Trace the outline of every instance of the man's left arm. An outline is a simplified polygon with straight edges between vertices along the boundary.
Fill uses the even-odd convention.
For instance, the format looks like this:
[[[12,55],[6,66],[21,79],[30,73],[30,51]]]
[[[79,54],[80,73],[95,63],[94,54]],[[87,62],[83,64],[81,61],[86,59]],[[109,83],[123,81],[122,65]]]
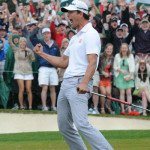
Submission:
[[[96,69],[97,61],[98,57],[97,54],[89,54],[87,55],[88,61],[88,65],[84,76],[81,82],[78,86],[77,89],[78,93],[83,94],[87,92],[88,90],[88,84],[89,82],[92,78],[94,74]]]

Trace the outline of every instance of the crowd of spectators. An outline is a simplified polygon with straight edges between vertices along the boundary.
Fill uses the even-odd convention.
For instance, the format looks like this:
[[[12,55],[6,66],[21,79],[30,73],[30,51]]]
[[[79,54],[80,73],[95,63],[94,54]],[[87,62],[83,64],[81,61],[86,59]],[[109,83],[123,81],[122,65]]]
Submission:
[[[41,109],[44,111],[50,110],[55,111],[57,110],[56,101],[60,86],[63,79],[63,73],[65,70],[55,67],[42,58],[33,53],[34,46],[39,43],[43,46],[43,50],[48,54],[55,56],[61,56],[67,47],[72,36],[76,34],[76,30],[71,28],[71,20],[68,19],[67,14],[60,11],[60,4],[59,0],[49,0],[49,3],[45,3],[41,0],[35,3],[31,0],[27,4],[17,2],[17,0],[12,0],[12,4],[15,5],[15,12],[10,13],[7,3],[2,3],[0,7],[0,86],[3,90],[0,95],[1,103],[4,108],[23,109]],[[135,96],[141,99],[141,104],[143,108],[147,108],[150,101],[150,21],[150,6],[142,5],[137,6],[134,0],[101,0],[97,1],[91,0],[84,0],[89,6],[90,21],[95,29],[99,32],[101,43],[101,51],[99,64],[94,76],[94,81],[93,90],[100,93],[108,96],[112,96],[131,103],[136,101],[131,99]],[[116,111],[114,105],[111,101],[104,98],[93,95],[92,100],[89,105],[89,113],[93,114],[106,113],[114,114]],[[123,115],[135,115],[133,108],[125,106],[121,104],[119,113]],[[141,113],[146,117],[147,113],[144,109]]]

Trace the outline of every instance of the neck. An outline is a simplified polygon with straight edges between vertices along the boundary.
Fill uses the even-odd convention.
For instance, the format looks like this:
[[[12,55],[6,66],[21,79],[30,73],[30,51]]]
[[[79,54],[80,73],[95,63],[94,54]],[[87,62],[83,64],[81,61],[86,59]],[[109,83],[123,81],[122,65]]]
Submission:
[[[51,40],[47,40],[46,42],[45,40],[43,41],[49,45],[51,42]]]
[[[80,23],[78,28],[77,29],[78,33],[88,22],[88,20],[82,20],[84,21],[80,21],[82,22]]]
[[[19,45],[20,50],[25,50],[27,48],[25,47],[20,47]]]
[[[106,57],[108,60],[111,56],[110,55],[106,55]]]
[[[125,53],[126,54],[122,53],[122,57],[125,57],[123,58],[127,57],[127,54]]]

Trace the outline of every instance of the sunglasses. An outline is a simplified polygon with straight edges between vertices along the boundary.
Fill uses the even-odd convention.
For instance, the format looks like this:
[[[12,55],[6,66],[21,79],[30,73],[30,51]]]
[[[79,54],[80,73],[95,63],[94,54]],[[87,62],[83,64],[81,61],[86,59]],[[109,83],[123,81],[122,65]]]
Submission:
[[[125,60],[123,58],[122,65],[123,66],[125,66]]]

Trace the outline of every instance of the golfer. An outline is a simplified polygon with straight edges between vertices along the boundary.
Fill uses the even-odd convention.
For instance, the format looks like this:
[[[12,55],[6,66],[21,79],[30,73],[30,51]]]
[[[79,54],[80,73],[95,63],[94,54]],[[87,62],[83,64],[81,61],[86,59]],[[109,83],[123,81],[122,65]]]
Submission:
[[[87,150],[87,149],[79,133],[80,132],[87,141],[88,141],[92,148],[92,150],[112,150],[112,148],[105,138],[99,131],[99,130],[94,128],[89,124],[88,119],[88,100],[92,95],[86,92],[92,90],[92,78],[94,73],[96,69],[98,57],[100,52],[100,40],[99,36],[97,32],[88,21],[89,19],[88,13],[88,9],[87,5],[83,2],[78,0],[75,0],[68,6],[60,9],[64,12],[68,12],[68,17],[71,23],[73,28],[77,30],[77,35],[73,36],[70,42],[68,47],[64,53],[63,57],[57,57],[49,55],[43,52],[43,48],[42,45],[38,44],[35,46],[34,51],[39,55],[55,66],[61,68],[66,68],[66,69],[58,98],[57,105],[58,119],[58,123],[59,129],[69,146],[71,150]]]

